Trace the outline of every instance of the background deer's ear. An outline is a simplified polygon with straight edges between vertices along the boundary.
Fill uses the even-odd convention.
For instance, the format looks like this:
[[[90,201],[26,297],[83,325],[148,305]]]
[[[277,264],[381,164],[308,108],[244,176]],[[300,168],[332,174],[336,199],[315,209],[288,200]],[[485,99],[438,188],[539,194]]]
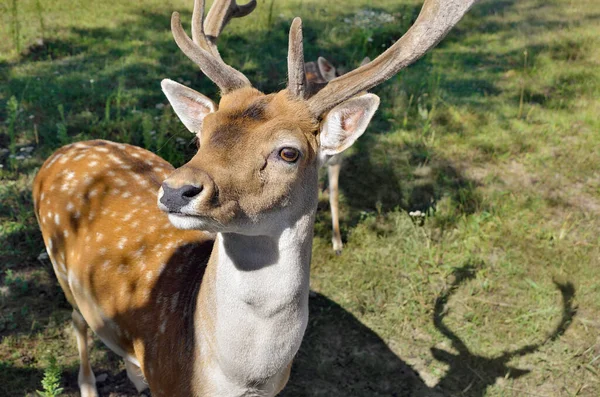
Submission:
[[[320,138],[320,155],[324,158],[340,153],[349,147],[363,134],[379,105],[379,97],[373,94],[367,93],[350,99],[333,108],[325,117],[321,125]]]
[[[336,68],[327,60],[323,57],[319,57],[317,61],[318,66],[320,72],[322,76],[326,81],[330,81],[334,79],[336,76]]]
[[[190,132],[197,134],[201,132],[202,123],[207,114],[217,111],[217,105],[210,99],[194,90],[169,79],[164,79],[161,83],[162,89],[177,115]]]

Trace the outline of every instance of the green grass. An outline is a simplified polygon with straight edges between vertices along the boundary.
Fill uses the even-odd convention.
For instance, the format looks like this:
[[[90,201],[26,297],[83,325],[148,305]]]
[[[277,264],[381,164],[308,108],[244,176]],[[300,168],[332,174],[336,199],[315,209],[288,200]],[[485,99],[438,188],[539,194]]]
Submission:
[[[600,396],[600,173],[600,38],[598,34],[600,3],[592,0],[490,0],[481,2],[433,52],[376,90],[383,103],[367,133],[345,159],[341,177],[344,253],[337,258],[330,248],[330,216],[324,199],[318,213],[314,245],[310,326],[284,396],[368,396],[413,395],[492,396]],[[190,136],[166,104],[158,83],[164,77],[179,80],[215,98],[216,88],[179,52],[169,33],[170,12],[179,9],[185,22],[190,20],[192,1],[97,2],[26,0],[0,3],[0,325],[0,395],[33,395],[40,387],[49,356],[57,357],[66,396],[77,395],[77,351],[69,327],[70,310],[47,263],[36,259],[44,247],[32,212],[31,180],[48,154],[67,142],[101,137],[144,146],[179,166],[195,152]],[[418,12],[418,2],[352,0],[344,3],[305,0],[261,2],[253,15],[230,24],[220,41],[224,59],[244,72],[258,88],[270,92],[285,87],[287,32],[292,16],[303,16],[306,59],[323,55],[341,68],[353,68],[366,55],[374,57],[401,34]],[[121,362],[98,342],[91,352],[95,371],[110,375],[100,391],[136,394],[126,380]],[[365,9],[391,14],[396,20],[389,24],[363,13]],[[410,218],[408,211],[426,212],[425,219]],[[35,146],[30,158],[23,148]]]

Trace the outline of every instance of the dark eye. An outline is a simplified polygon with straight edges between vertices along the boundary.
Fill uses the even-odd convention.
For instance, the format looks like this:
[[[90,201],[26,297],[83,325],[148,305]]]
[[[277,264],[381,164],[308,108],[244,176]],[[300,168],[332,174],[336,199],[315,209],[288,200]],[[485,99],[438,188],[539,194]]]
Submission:
[[[299,158],[299,152],[298,150],[294,148],[287,147],[282,149],[281,149],[279,153],[280,158],[287,162],[293,163],[294,162]]]

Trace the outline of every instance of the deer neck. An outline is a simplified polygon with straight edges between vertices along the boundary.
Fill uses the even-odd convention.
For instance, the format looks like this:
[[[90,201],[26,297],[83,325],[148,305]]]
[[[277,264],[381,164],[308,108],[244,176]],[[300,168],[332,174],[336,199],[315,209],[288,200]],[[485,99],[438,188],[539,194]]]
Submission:
[[[213,368],[207,372],[217,390],[212,390],[213,395],[250,395],[245,387],[266,391],[277,388],[277,384],[285,382],[290,364],[300,345],[308,320],[309,275],[316,201],[316,196],[313,205],[305,206],[310,210],[276,232],[253,236],[230,233],[218,233],[210,260],[197,305],[197,319],[208,316],[208,321],[203,321],[197,331],[198,346],[204,355],[209,351]]]

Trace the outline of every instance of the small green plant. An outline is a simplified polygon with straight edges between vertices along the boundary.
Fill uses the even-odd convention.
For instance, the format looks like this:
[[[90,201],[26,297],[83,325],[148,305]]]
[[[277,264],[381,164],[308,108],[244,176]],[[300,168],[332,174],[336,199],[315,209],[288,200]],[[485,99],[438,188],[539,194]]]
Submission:
[[[523,76],[521,83],[519,106],[517,117],[519,120],[522,116],[524,107],[525,81],[525,80],[527,73],[527,68],[528,54],[527,50],[524,50],[523,55],[524,55]]]
[[[65,145],[69,143],[70,141],[67,131],[66,122],[64,112],[64,108],[62,104],[58,104],[58,110],[60,117],[61,121],[56,124],[57,130],[57,137],[61,145]]]
[[[45,33],[46,29],[45,28],[45,24],[43,14],[44,16],[44,11],[40,0],[36,0],[36,2],[35,6],[37,15],[40,25],[41,35],[43,40],[45,37]]]
[[[16,125],[18,114],[19,108],[19,104],[15,96],[11,96],[7,103],[8,125],[9,145],[9,149],[11,154],[15,154],[16,144]]]
[[[15,275],[11,269],[5,270],[5,278],[4,283],[8,286],[13,286],[21,293],[26,293],[28,289],[28,284],[26,280],[19,276]]]
[[[152,117],[147,114],[143,114],[142,119],[141,126],[142,130],[143,146],[147,149],[152,151],[155,146],[154,143],[154,136],[156,132],[153,128],[153,124]]]
[[[55,397],[60,396],[64,389],[65,388],[60,387],[60,383],[61,371],[58,365],[54,356],[51,356],[48,360],[49,364],[44,373],[44,377],[41,382],[42,383],[43,391],[36,390],[38,395],[44,397]]]
[[[13,42],[17,53],[21,53],[21,43],[20,36],[21,38],[20,26],[20,22],[18,13],[17,0],[12,0],[10,8],[12,20],[11,32],[13,37]]]

